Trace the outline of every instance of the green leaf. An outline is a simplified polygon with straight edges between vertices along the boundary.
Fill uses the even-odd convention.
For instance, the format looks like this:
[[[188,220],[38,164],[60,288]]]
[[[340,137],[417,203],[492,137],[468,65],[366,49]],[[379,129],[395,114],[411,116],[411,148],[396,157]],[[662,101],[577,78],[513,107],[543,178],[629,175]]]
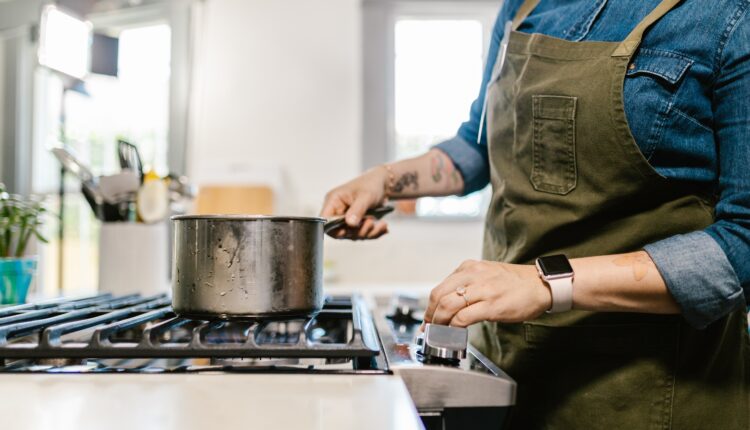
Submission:
[[[49,243],[49,241],[39,232],[35,230],[34,233],[35,236],[40,242],[45,243]]]
[[[29,240],[32,235],[38,238],[40,242],[47,243],[46,239],[40,234],[39,229],[43,224],[46,211],[42,201],[37,198],[24,199],[20,196],[7,193],[5,187],[0,182],[0,257],[19,256],[23,255]]]

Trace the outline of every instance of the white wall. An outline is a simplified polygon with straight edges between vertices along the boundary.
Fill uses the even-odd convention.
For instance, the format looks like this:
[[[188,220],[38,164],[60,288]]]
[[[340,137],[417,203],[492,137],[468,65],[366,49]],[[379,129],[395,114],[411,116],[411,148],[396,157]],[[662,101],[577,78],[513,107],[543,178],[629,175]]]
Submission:
[[[3,178],[3,152],[4,146],[2,140],[3,140],[4,120],[4,105],[5,97],[4,93],[5,83],[5,42],[2,36],[0,36],[0,178]]]
[[[275,185],[280,198],[279,211],[303,215],[316,215],[326,190],[360,173],[362,91],[361,12],[360,0],[207,0],[199,20],[199,38],[194,85],[191,138],[188,163],[190,176],[199,184],[239,181],[266,181]],[[482,222],[432,222],[392,219],[390,236],[374,242],[342,242],[327,240],[325,257],[331,261],[341,283],[363,283],[438,282],[463,260],[480,256]]]
[[[284,185],[281,210],[311,214],[317,211],[321,196],[329,186],[356,174],[360,158],[360,102],[361,96],[358,0],[208,0],[205,4],[196,70],[193,145],[189,162],[191,176],[200,183],[209,182],[228,168],[266,172],[271,168],[280,168]]]

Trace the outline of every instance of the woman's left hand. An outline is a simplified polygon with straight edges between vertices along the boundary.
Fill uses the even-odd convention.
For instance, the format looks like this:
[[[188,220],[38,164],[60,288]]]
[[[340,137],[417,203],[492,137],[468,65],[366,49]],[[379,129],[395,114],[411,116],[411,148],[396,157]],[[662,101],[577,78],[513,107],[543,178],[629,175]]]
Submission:
[[[539,277],[536,267],[532,265],[517,265],[486,261],[466,261],[454,272],[439,285],[432,290],[424,319],[426,323],[465,327],[481,321],[511,322],[520,322],[536,318],[551,307],[551,292]]]

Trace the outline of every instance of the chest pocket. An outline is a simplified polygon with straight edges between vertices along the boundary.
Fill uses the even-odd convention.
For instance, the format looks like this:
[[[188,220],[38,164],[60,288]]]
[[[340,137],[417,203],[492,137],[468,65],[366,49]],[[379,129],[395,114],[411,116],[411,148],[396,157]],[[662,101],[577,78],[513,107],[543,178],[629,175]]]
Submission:
[[[577,97],[549,95],[533,95],[533,162],[530,180],[536,190],[553,194],[566,195],[576,187],[577,179],[576,148],[576,129],[575,124]]]
[[[646,158],[650,159],[662,140],[663,132],[681,82],[694,62],[689,58],[677,53],[645,48],[641,48],[638,52],[629,66],[625,83],[626,94],[631,96],[625,100],[625,110],[632,134],[641,151]]]

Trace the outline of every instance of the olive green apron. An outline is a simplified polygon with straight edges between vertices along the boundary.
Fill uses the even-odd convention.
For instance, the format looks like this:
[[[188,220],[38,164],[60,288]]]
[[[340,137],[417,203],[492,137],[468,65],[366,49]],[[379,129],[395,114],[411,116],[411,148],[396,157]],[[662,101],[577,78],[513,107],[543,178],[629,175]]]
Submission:
[[[653,242],[675,235],[703,229],[714,222],[713,209],[715,202],[660,176],[643,157],[629,129],[623,103],[623,88],[627,69],[645,31],[681,1],[665,0],[633,30],[624,42],[572,42],[541,35],[512,31],[499,79],[491,83],[488,93],[487,125],[493,195],[486,226],[484,255],[487,260],[529,264],[542,255],[564,253],[571,258],[636,251]],[[472,328],[472,342],[515,378],[519,384],[517,404],[511,418],[512,429],[725,429],[748,430],[750,426],[750,342],[743,308],[702,330],[692,329],[681,316],[626,313],[595,313],[579,311],[544,315],[536,320],[518,324],[483,323]],[[539,0],[527,0],[513,21],[515,31]]]

